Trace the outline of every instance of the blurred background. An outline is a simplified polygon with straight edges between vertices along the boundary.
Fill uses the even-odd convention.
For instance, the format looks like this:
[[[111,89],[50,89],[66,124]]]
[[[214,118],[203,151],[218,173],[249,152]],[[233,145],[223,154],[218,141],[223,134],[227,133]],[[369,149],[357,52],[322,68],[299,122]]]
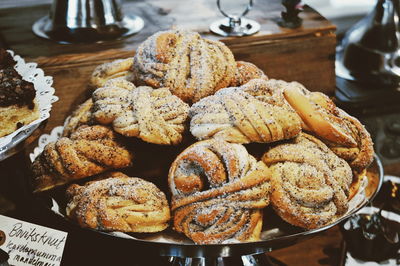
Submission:
[[[377,0],[308,0],[303,0],[303,3],[309,5],[315,9],[334,24],[337,26],[337,34],[339,38],[342,37],[344,32],[352,25],[359,20],[369,12],[373,8]],[[1,0],[1,4],[2,8],[7,8],[19,6],[31,6],[41,4],[51,4],[53,0],[17,0],[19,1],[11,0]],[[125,0],[125,2],[135,1],[137,0]]]
[[[337,26],[337,35],[339,39],[343,36],[344,32],[363,17],[369,12],[370,12],[375,5],[377,1],[375,0],[314,0],[306,0],[302,3],[308,4]]]

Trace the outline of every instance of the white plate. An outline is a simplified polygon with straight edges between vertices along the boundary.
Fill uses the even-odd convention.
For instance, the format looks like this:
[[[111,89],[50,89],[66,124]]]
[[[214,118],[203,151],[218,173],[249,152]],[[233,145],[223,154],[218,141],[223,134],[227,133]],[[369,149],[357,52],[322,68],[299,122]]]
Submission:
[[[36,63],[26,63],[19,55],[15,55],[13,51],[9,50],[8,51],[16,62],[15,68],[22,77],[25,80],[33,83],[36,91],[36,97],[39,107],[40,117],[29,124],[23,126],[10,134],[0,138],[0,161],[3,160],[17,152],[16,146],[29,136],[38,128],[41,123],[50,117],[50,113],[53,103],[57,101],[58,97],[54,95],[55,90],[52,86],[53,82],[53,78],[45,75],[42,69],[38,68]]]

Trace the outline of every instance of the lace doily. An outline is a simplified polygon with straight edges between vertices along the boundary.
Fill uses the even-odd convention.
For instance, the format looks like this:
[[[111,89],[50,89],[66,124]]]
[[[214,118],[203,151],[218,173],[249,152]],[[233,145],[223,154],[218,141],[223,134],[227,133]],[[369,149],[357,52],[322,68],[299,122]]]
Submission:
[[[40,115],[38,119],[18,129],[10,134],[0,138],[0,159],[7,150],[12,148],[25,139],[45,120],[50,117],[50,113],[53,103],[57,101],[58,97],[54,95],[55,90],[52,86],[53,82],[53,78],[45,75],[42,69],[38,68],[36,63],[26,63],[24,59],[17,55],[15,55],[13,51],[9,50],[8,51],[16,62],[15,68],[22,77],[25,80],[33,83],[36,91],[36,97],[39,107]]]
[[[54,142],[61,137],[64,127],[62,126],[58,126],[54,128],[53,128],[50,134],[44,134],[39,137],[38,142],[38,146],[34,148],[33,152],[29,154],[30,160],[32,163],[40,154],[44,149],[45,146],[49,143]]]

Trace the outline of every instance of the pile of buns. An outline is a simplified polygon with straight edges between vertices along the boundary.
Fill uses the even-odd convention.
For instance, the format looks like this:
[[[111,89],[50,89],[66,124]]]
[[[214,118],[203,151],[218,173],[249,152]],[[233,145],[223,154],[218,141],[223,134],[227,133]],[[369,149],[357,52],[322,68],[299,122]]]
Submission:
[[[74,182],[66,191],[68,201],[66,214],[82,226],[105,231],[140,232],[155,232],[163,230],[169,226],[199,244],[218,243],[229,241],[259,241],[263,225],[263,210],[270,205],[281,218],[292,225],[308,229],[318,228],[333,222],[347,211],[349,202],[373,156],[373,144],[368,133],[358,120],[341,110],[325,94],[309,91],[299,83],[270,79],[252,63],[235,62],[232,52],[222,43],[205,39],[196,33],[178,30],[158,32],[142,43],[133,58],[117,60],[97,67],[91,77],[92,97],[77,108],[65,122],[63,136],[54,143],[49,143],[33,164],[33,183],[36,193]],[[153,179],[136,177],[141,173],[128,170],[140,162],[145,150],[174,145],[179,152],[171,158],[169,153],[155,152],[146,158],[148,168],[158,168],[157,161],[166,159],[169,163],[167,173],[160,172],[159,180],[168,180],[168,188],[157,188]],[[250,152],[251,145],[263,151],[261,156]],[[86,177],[90,182],[81,184]]]

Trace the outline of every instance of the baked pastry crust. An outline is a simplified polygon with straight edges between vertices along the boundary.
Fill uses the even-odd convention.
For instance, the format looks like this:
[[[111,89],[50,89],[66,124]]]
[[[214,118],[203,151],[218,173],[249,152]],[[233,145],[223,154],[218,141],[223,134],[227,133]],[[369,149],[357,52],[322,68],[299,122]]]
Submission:
[[[286,100],[283,93],[287,83],[283,81],[279,80],[271,79],[268,80],[264,79],[253,79],[248,82],[240,87],[244,91],[249,94],[253,96],[258,100],[264,102],[268,104],[279,106],[291,112],[296,113],[295,111],[289,104]],[[300,117],[297,118],[300,119]]]
[[[198,33],[180,30],[171,30],[159,32],[151,36],[139,46],[134,57],[133,71],[135,78],[135,84],[146,85],[156,88],[164,87],[168,87],[174,95],[189,103],[196,102],[202,98],[209,95],[222,88],[229,86],[235,80],[236,64],[232,52],[223,43],[202,38]]]
[[[150,87],[141,86],[134,89],[129,89],[118,86],[110,86],[97,89],[92,96],[94,103],[94,116],[97,122],[104,124],[111,124],[115,131],[123,135],[130,137],[137,137],[146,142],[165,145],[176,145],[182,141],[182,134],[185,129],[185,123],[187,119],[189,106],[177,97],[173,95],[167,88],[153,89]]]
[[[167,228],[170,217],[170,212],[168,202],[164,193],[161,191],[152,183],[136,177],[131,177],[119,172],[106,174],[104,179],[89,182],[82,186],[75,184],[71,185],[67,190],[68,206],[67,204],[66,213],[68,217],[78,222],[81,227],[85,227],[103,231],[142,232],[158,232]]]
[[[255,158],[248,154],[244,146],[225,142],[221,140],[212,139],[195,143],[183,151],[172,164],[169,173],[168,181],[172,196],[171,210],[173,211],[174,229],[184,234],[198,244],[220,243],[233,240],[246,241],[255,241],[259,239],[262,225],[262,209],[269,204],[269,172],[263,162],[258,162]]]
[[[44,191],[70,182],[77,179],[81,179],[90,176],[104,172],[110,169],[115,169],[127,167],[131,165],[133,157],[132,153],[120,144],[115,133],[107,127],[96,125],[94,126],[82,126],[68,138],[63,137],[52,143],[47,144],[43,151],[35,160],[32,165],[33,177],[33,184],[36,192]]]
[[[372,162],[374,153],[372,140],[369,134],[362,124],[355,118],[349,115],[344,111],[337,107],[329,97],[320,92],[310,92],[300,84],[291,82],[285,89],[284,94],[286,99],[297,112],[304,122],[303,125],[304,130],[308,131],[319,137],[340,157],[346,160],[354,170],[360,172],[367,167]]]
[[[93,102],[91,98],[90,98],[76,108],[70,116],[68,116],[64,123],[64,126],[62,134],[63,137],[68,137],[80,127],[80,126],[85,125],[92,125],[94,124],[93,115]]]
[[[258,80],[254,80],[243,86],[238,88],[233,87],[221,89],[214,95],[204,98],[195,104],[190,108],[189,115],[191,117],[190,130],[193,136],[200,140],[211,138],[220,138],[229,142],[240,143],[248,143],[252,142],[267,143],[291,138],[297,135],[301,130],[300,118],[289,106],[282,103],[277,104],[273,102],[274,100],[269,101],[262,98],[274,98],[269,95],[264,95],[257,96],[255,92],[250,89],[253,82]],[[255,97],[248,93],[253,93]]]
[[[102,64],[96,67],[91,76],[89,86],[96,89],[105,86],[105,84],[108,80],[117,78],[121,78],[128,81],[132,82],[134,77],[132,72],[133,58],[129,58],[123,59],[118,59],[113,61]]]
[[[76,129],[83,125],[95,125],[96,121],[93,114],[94,110],[94,106],[92,98],[90,98],[76,108],[71,115],[67,117],[64,123],[64,127],[63,131],[62,136],[69,137],[72,133],[76,131]],[[136,88],[134,84],[126,80],[125,77],[117,77],[119,78],[114,78],[106,81],[104,85],[105,90],[109,88],[117,87],[126,89],[127,90],[132,90]]]
[[[271,195],[271,204],[278,215],[290,224],[309,229],[318,228],[330,223],[340,215],[345,213],[348,208],[348,202],[349,190],[352,180],[352,172],[347,162],[334,154],[323,142],[308,134],[302,133],[290,142],[280,144],[270,149],[263,155],[262,159],[269,168],[272,174],[271,179],[272,192]]]
[[[235,87],[243,85],[253,79],[259,79],[268,80],[268,78],[262,70],[260,69],[255,65],[249,62],[241,61],[236,61],[237,70],[236,71],[235,75],[235,79],[230,85],[231,87]]]

